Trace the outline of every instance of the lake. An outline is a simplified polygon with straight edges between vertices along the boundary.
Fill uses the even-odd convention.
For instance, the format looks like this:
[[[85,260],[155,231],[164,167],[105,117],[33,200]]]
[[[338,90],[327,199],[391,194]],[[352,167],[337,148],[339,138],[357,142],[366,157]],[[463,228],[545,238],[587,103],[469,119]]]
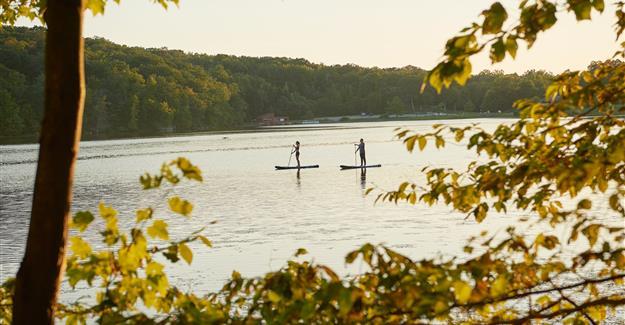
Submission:
[[[394,128],[404,127],[423,132],[430,130],[432,122],[459,126],[477,122],[489,130],[506,120],[484,119],[478,120],[377,122],[321,125],[267,129],[263,131],[157,138],[82,142],[74,182],[74,211],[91,210],[96,212],[100,200],[120,211],[120,225],[127,227],[133,223],[136,209],[151,206],[156,208],[156,216],[166,218],[172,238],[180,238],[206,225],[204,234],[213,241],[213,249],[193,244],[195,256],[191,266],[181,263],[167,267],[172,283],[202,293],[219,289],[234,269],[246,276],[256,276],[282,267],[298,248],[305,247],[310,252],[308,258],[333,267],[343,274],[358,272],[363,266],[358,264],[346,267],[343,260],[347,253],[365,243],[383,243],[414,259],[429,258],[439,255],[460,255],[467,238],[483,229],[503,229],[524,213],[513,210],[506,215],[494,214],[481,224],[442,205],[432,206],[383,203],[375,203],[376,194],[364,195],[366,188],[375,187],[375,192],[394,189],[403,181],[424,181],[421,168],[428,165],[460,168],[476,157],[464,147],[450,142],[442,151],[429,146],[422,152],[408,153],[402,143],[394,138]],[[14,275],[22,257],[27,232],[37,153],[37,145],[0,146],[0,241],[0,281]],[[158,190],[142,191],[138,176],[147,171],[156,172],[162,163],[180,156],[186,157],[203,170],[204,183],[186,181],[175,187],[166,186]],[[361,138],[365,139],[368,164],[383,164],[362,174],[359,170],[340,171],[339,164],[354,164],[354,145]],[[289,161],[290,146],[297,140],[301,141],[301,164],[320,164],[320,169],[274,171],[274,165],[286,165]],[[171,195],[179,195],[195,204],[193,216],[189,219],[169,213],[163,204]],[[93,242],[100,242],[99,235],[93,229],[85,235]],[[92,228],[101,226],[97,221]],[[593,209],[605,209],[599,205]]]

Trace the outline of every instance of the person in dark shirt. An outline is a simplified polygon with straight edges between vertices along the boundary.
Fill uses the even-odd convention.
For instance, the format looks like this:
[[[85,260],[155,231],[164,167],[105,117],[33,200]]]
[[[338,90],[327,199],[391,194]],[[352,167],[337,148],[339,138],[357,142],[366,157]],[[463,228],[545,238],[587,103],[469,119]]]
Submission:
[[[361,166],[366,166],[365,146],[364,140],[361,137],[359,144],[356,144],[357,147],[355,152],[360,152]]]
[[[298,141],[297,140],[294,146],[293,144],[293,149],[292,153],[295,153],[297,164],[298,169],[300,166],[300,158],[299,160],[300,152],[300,142]]]

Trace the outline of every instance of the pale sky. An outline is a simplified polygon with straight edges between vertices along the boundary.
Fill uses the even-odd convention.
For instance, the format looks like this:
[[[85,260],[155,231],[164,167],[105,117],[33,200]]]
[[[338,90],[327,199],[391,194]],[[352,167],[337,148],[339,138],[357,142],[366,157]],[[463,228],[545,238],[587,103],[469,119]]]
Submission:
[[[110,1],[104,15],[94,17],[88,12],[85,27],[85,35],[103,37],[119,44],[147,47],[164,47],[199,53],[304,58],[316,63],[333,64],[353,63],[361,66],[396,67],[411,65],[429,69],[441,58],[445,41],[477,18],[480,12],[491,4],[493,0],[232,0],[180,0],[179,7],[171,6],[167,11],[147,0],[123,0],[119,6]],[[521,72],[531,69],[542,69],[558,73],[566,69],[583,69],[590,61],[610,58],[617,48],[613,26],[613,7],[607,6],[607,12],[600,16],[594,14],[592,22],[575,22],[573,15],[563,16],[556,27],[541,36],[530,52],[520,50],[515,61],[509,59],[492,67],[486,55],[473,60],[474,73],[484,69],[501,69],[507,72]],[[507,9],[514,10],[518,1],[504,0]]]

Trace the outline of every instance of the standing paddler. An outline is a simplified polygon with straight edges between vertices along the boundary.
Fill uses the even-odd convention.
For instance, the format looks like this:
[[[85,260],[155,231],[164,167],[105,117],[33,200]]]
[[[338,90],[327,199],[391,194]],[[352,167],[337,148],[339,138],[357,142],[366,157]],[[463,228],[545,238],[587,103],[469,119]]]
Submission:
[[[359,144],[355,144],[355,146],[357,146],[355,153],[358,152],[360,152],[360,156],[361,162],[360,166],[366,166],[365,146],[364,140],[361,137]]]
[[[291,154],[295,153],[297,163],[297,167],[300,168],[300,158],[299,160],[300,152],[300,143],[301,142],[297,141],[296,142],[293,146],[293,150],[291,153]]]

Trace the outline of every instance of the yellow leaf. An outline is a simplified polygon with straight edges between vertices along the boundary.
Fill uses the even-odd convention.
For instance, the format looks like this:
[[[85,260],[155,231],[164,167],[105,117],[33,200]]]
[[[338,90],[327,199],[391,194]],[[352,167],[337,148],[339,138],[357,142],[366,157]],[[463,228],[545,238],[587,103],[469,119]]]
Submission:
[[[152,217],[153,211],[151,208],[149,208],[145,209],[137,210],[136,215],[136,222],[138,223],[142,221],[150,219]]]
[[[157,289],[161,296],[165,296],[167,294],[167,290],[169,287],[169,285],[168,280],[166,276],[161,276],[160,278],[159,276],[158,282]]]
[[[189,264],[191,264],[193,259],[193,254],[189,247],[185,244],[183,243],[181,243],[178,245],[180,254],[185,261]]]
[[[162,275],[163,273],[162,271],[164,267],[163,266],[162,264],[153,261],[149,263],[148,263],[146,267],[146,274],[149,276],[153,276]]]
[[[93,15],[102,14],[104,13],[105,4],[106,4],[105,0],[87,0],[85,6],[87,9],[91,10]]]
[[[423,136],[420,136],[418,139],[419,149],[422,151],[425,147],[427,143],[427,139]]]
[[[81,258],[85,258],[89,256],[90,255],[92,250],[91,249],[90,245],[86,242],[80,237],[71,237],[70,240],[71,245],[71,249],[77,257]]]
[[[460,142],[464,137],[464,131],[465,130],[459,129],[455,131],[455,140],[456,142]]]
[[[104,203],[100,202],[99,207],[99,212],[101,216],[105,219],[111,218],[116,216],[117,215],[117,211],[111,207],[110,206],[106,206]]]
[[[463,281],[457,281],[453,284],[455,299],[461,304],[465,304],[469,299],[471,295],[472,289],[470,285]]]
[[[159,238],[163,240],[168,240],[169,238],[167,228],[167,223],[161,220],[155,220],[152,226],[148,227],[147,230],[148,235],[152,237],[153,238]]]
[[[625,269],[625,253],[623,252],[619,253],[617,253],[617,255],[613,258],[615,258],[617,267],[621,269]]]
[[[445,143],[445,140],[441,137],[437,137],[435,143],[437,148],[444,147]]]
[[[210,247],[212,247],[212,242],[208,239],[205,237],[200,235],[200,236],[197,237],[207,246]]]
[[[543,296],[539,297],[536,302],[542,307],[543,307],[547,305],[551,302],[551,298],[547,295]]]
[[[446,302],[441,300],[437,300],[434,306],[434,311],[437,313],[441,313],[447,311],[448,309],[449,308],[447,303]]]
[[[169,199],[169,203],[170,209],[174,212],[187,216],[191,213],[193,209],[193,205],[189,202],[176,196]]]
[[[599,237],[599,235],[600,225],[596,224],[593,224],[589,226],[582,230],[582,232],[587,238],[591,247],[593,247],[597,241]]]
[[[502,275],[501,275],[497,277],[497,278],[491,285],[490,292],[492,296],[497,297],[507,292],[508,281],[506,277]]]
[[[280,295],[273,291],[274,290],[270,290],[267,292],[267,296],[270,301],[274,303],[278,303],[281,299]]]
[[[600,306],[593,306],[587,309],[587,312],[590,317],[595,321],[601,323],[606,317],[606,306]]]
[[[404,142],[406,145],[407,150],[410,152],[412,152],[414,149],[415,142],[417,138],[417,136],[412,136],[405,139]]]
[[[196,180],[201,182],[203,180],[201,174],[201,170],[197,167],[191,164],[191,163],[188,159],[181,157],[174,161],[183,173],[183,176],[189,179]]]

